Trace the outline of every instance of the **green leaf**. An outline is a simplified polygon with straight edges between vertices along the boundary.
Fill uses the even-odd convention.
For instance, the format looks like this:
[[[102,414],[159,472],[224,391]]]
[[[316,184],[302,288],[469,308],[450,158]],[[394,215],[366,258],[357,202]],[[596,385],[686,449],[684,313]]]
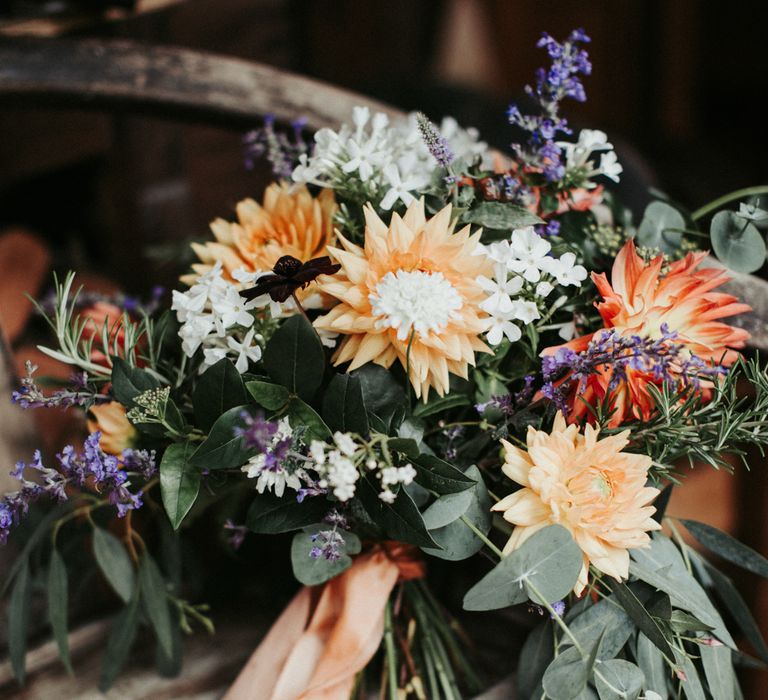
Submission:
[[[591,605],[571,619],[568,623],[571,630],[583,648],[593,648],[597,641],[602,638],[598,651],[598,658],[605,660],[613,658],[619,653],[635,630],[634,624],[612,594],[611,596]],[[563,642],[569,643],[567,639]]]
[[[177,530],[196,500],[200,489],[201,474],[199,469],[191,465],[189,461],[196,448],[193,443],[174,443],[167,448],[159,466],[161,493],[164,507],[174,530]]]
[[[421,455],[412,461],[417,473],[416,481],[424,487],[440,494],[453,493],[472,488],[476,481],[446,461],[431,455]]]
[[[462,222],[481,226],[485,228],[504,231],[535,225],[543,222],[539,217],[533,214],[526,208],[513,204],[498,202],[482,202],[465,212],[462,218]]]
[[[26,677],[26,669],[25,660],[26,656],[27,636],[29,625],[29,606],[31,590],[29,563],[25,560],[12,588],[8,606],[8,648],[11,665],[14,675],[22,685]]]
[[[369,363],[350,374],[359,379],[362,391],[364,404],[372,427],[385,434],[389,434],[396,429],[405,416],[406,394],[391,372],[376,364]]]
[[[71,664],[68,639],[68,585],[66,565],[59,551],[53,548],[49,567],[48,582],[48,615],[54,638],[58,647],[60,659],[69,673],[73,673]]]
[[[298,581],[306,585],[312,586],[326,582],[351,566],[352,560],[349,555],[359,553],[361,546],[360,540],[355,534],[342,530],[336,531],[343,537],[345,544],[340,557],[335,560],[328,560],[323,557],[313,558],[310,551],[317,545],[311,537],[320,531],[333,529],[326,523],[318,523],[293,536],[291,548],[291,559],[294,574]]]
[[[417,441],[411,438],[396,437],[388,440],[387,444],[390,449],[406,456],[410,460],[414,460],[418,458],[420,454],[419,445]]]
[[[697,669],[695,665],[688,656],[676,650],[675,653],[675,661],[684,674],[685,678],[680,684],[687,700],[708,700]]]
[[[682,237],[682,231],[685,227],[685,220],[678,210],[665,202],[655,201],[647,206],[637,233],[637,240],[640,245],[653,249],[658,249],[667,253],[674,253],[679,249]]]
[[[712,580],[720,598],[761,659],[768,665],[768,649],[761,632],[748,606],[730,579],[707,562],[707,570]]]
[[[275,534],[287,532],[302,528],[321,520],[329,509],[330,505],[326,498],[320,496],[307,498],[301,504],[293,497],[280,498],[269,492],[257,494],[250,506],[246,518],[246,526],[253,532],[261,534]]]
[[[115,619],[107,643],[100,676],[99,688],[104,694],[110,688],[128,658],[132,646],[135,639],[139,620],[139,592],[138,588],[133,591],[132,596],[128,604]]]
[[[710,227],[710,236],[713,249],[719,260],[728,267],[736,272],[749,273],[754,272],[761,268],[765,261],[766,255],[766,243],[759,231],[752,223],[747,222],[732,211],[720,211],[713,217]]]
[[[436,547],[437,543],[433,540],[426,527],[422,516],[409,493],[403,488],[399,489],[395,500],[392,504],[386,503],[378,498],[378,489],[365,477],[358,482],[358,494],[366,511],[373,521],[385,529],[388,536],[393,539],[422,547]]]
[[[547,697],[553,700],[572,700],[578,697],[586,686],[588,678],[587,662],[573,646],[557,655],[544,673],[542,685]]]
[[[117,595],[126,603],[130,601],[135,585],[135,574],[130,558],[122,542],[109,532],[99,527],[95,527],[93,535],[93,553],[99,568]]]
[[[229,409],[247,403],[248,399],[241,375],[229,359],[224,358],[207,369],[198,380],[192,395],[192,401],[197,425],[204,431],[208,431],[215,422],[218,417]]]
[[[734,672],[731,648],[724,646],[715,646],[701,645],[699,649],[707,683],[712,697],[718,700],[735,700],[736,677]]]
[[[726,560],[760,576],[768,578],[768,560],[760,554],[730,535],[712,526],[692,520],[682,519],[683,523],[692,535],[703,545]]]
[[[638,634],[636,659],[645,676],[645,690],[651,690],[657,693],[662,700],[668,700],[667,679],[669,672],[663,657],[657,646],[642,633]]]
[[[673,631],[679,633],[700,631],[705,632],[711,632],[713,627],[702,622],[694,616],[682,610],[673,610],[669,623]]]
[[[157,640],[166,656],[172,656],[173,650],[173,635],[166,587],[166,583],[157,565],[148,553],[144,552],[141,559],[139,569],[139,578],[145,611],[154,629]]]
[[[553,657],[554,640],[553,635],[553,626],[548,620],[537,626],[528,636],[522,648],[517,668],[516,676],[518,695],[522,698],[541,698],[543,689],[542,684],[543,675]]]
[[[560,525],[551,525],[536,532],[517,549],[503,559],[489,573],[467,592],[464,598],[464,609],[469,610],[489,610],[502,608],[524,602],[529,596],[528,584],[533,584],[549,604],[565,597],[574,586],[583,565],[583,555],[568,531]],[[536,595],[530,594],[532,600],[537,600]]]
[[[484,543],[467,524],[464,519],[467,520],[486,536],[491,527],[490,500],[480,472],[474,464],[467,471],[467,475],[475,480],[473,487],[464,491],[444,495],[429,507],[422,516],[429,529],[429,533],[441,549],[423,548],[425,552],[433,556],[451,561],[463,560],[477,553],[482,547]],[[445,522],[451,507],[443,499],[453,499],[454,514],[452,520],[439,527],[432,526],[430,522]],[[463,504],[460,499],[466,495],[470,496],[467,505],[462,508]]]
[[[272,336],[265,349],[263,359],[265,369],[273,381],[284,386],[304,400],[311,400],[322,382],[325,369],[325,354],[319,337],[303,314],[295,314],[286,320]]]
[[[611,581],[609,585],[617,599],[638,628],[642,632],[655,644],[664,655],[671,659],[673,654],[668,642],[659,626],[627,584]]]
[[[423,519],[427,528],[433,531],[451,524],[464,515],[474,499],[473,489],[469,489],[462,491],[453,493],[445,494],[436,499],[422,514]]]
[[[252,450],[246,448],[242,438],[236,435],[235,428],[243,424],[242,413],[247,410],[248,406],[238,406],[230,409],[220,416],[213,425],[206,439],[189,458],[189,463],[194,466],[212,470],[233,468],[241,466],[251,457]]]
[[[668,537],[654,534],[651,539],[650,547],[631,550],[630,573],[641,580],[668,594],[674,606],[692,613],[703,622],[711,626],[719,639],[730,646],[735,646],[733,639],[726,628],[721,616],[715,608],[700,585],[688,571],[680,552]]]
[[[322,415],[331,431],[336,431],[356,433],[363,436],[368,434],[370,429],[363,397],[362,386],[359,377],[347,374],[338,374],[333,377],[324,393],[322,409]]]
[[[160,382],[151,374],[145,370],[134,367],[121,358],[115,356],[111,358],[113,363],[111,376],[112,392],[117,400],[126,407],[132,406],[135,397],[149,390],[160,386]]]
[[[459,393],[453,393],[431,400],[427,403],[421,403],[414,409],[413,413],[414,417],[423,418],[458,407],[462,407],[470,405],[470,400],[466,395]]]
[[[303,436],[307,441],[315,440],[324,441],[332,437],[330,430],[318,413],[310,406],[298,398],[292,398],[289,402],[287,410],[290,424],[293,428],[304,427],[306,431]]]
[[[271,411],[277,411],[283,408],[290,398],[290,392],[284,386],[262,381],[255,380],[250,381],[245,384],[247,390],[258,404],[265,409]]]
[[[629,661],[618,659],[613,659],[601,663],[598,668],[599,674],[595,673],[595,684],[600,700],[633,700],[637,698],[643,688],[644,676],[640,668]]]

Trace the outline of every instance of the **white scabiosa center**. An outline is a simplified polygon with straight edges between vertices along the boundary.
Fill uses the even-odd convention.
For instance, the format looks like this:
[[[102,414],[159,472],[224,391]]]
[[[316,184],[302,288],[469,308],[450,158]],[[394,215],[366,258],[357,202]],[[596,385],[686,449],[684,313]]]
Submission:
[[[462,297],[448,280],[439,272],[407,271],[399,270],[395,273],[389,272],[377,284],[374,292],[369,295],[373,316],[377,318],[376,324],[378,328],[392,328],[397,330],[398,340],[407,340],[413,330],[423,337],[432,332],[439,334],[446,328],[450,320],[457,317],[457,313],[463,304]]]

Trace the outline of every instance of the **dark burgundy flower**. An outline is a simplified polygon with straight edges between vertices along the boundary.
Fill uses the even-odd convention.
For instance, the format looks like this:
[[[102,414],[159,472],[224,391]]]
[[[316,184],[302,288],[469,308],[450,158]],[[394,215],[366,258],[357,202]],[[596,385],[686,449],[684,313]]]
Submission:
[[[273,267],[272,273],[262,276],[257,282],[255,286],[240,293],[250,300],[268,294],[274,302],[284,302],[299,289],[305,287],[321,274],[335,274],[342,267],[338,264],[334,264],[328,256],[319,257],[303,263],[293,256],[285,255],[280,258]]]

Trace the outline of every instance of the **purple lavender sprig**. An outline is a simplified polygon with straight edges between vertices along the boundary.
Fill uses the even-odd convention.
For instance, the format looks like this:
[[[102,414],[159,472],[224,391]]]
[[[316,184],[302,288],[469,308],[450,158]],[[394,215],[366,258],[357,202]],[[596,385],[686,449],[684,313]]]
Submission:
[[[88,385],[88,374],[82,372],[74,374],[71,379],[71,387],[57,390],[47,396],[35,381],[34,375],[38,367],[28,360],[25,364],[26,376],[21,379],[21,387],[17,390],[13,391],[11,397],[12,402],[23,409],[46,408],[58,408],[67,409],[75,406],[88,408],[96,403],[111,401],[110,397],[100,393]]]
[[[245,167],[250,170],[254,168],[257,159],[266,158],[271,165],[273,174],[278,177],[289,179],[299,161],[300,156],[310,152],[310,147],[303,137],[303,131],[307,123],[305,119],[298,119],[291,123],[291,135],[275,130],[275,115],[267,115],[261,128],[250,131],[243,138]]]
[[[560,43],[545,32],[536,46],[546,49],[552,61],[550,67],[537,69],[535,86],[526,85],[526,92],[539,109],[537,114],[524,114],[514,102],[508,109],[508,121],[528,133],[526,144],[512,144],[513,149],[524,165],[532,168],[541,169],[547,181],[556,182],[565,175],[565,167],[561,160],[562,150],[555,140],[558,134],[568,135],[572,133],[565,118],[560,116],[560,103],[567,98],[582,102],[586,100],[586,94],[579,75],[590,75],[592,67],[587,52],[579,45],[591,41],[581,28],[572,32],[564,42]]]
[[[554,402],[560,410],[567,411],[566,398],[573,390],[584,391],[589,377],[603,372],[608,368],[612,374],[607,389],[614,392],[619,385],[627,381],[627,373],[629,369],[651,374],[656,382],[677,390],[680,384],[698,389],[702,379],[713,379],[728,372],[722,365],[712,364],[689,352],[683,343],[679,342],[678,333],[670,330],[667,324],[661,324],[661,335],[656,339],[634,335],[623,336],[614,331],[606,330],[596,333],[586,349],[579,353],[565,347],[559,348],[553,355],[542,358],[543,395]],[[559,381],[565,375],[564,381]]]
[[[434,124],[422,112],[416,112],[416,118],[417,124],[422,138],[430,153],[439,165],[444,168],[449,168],[455,158],[446,138],[442,135]]]
[[[45,467],[40,451],[35,451],[31,463],[18,462],[11,475],[21,483],[19,490],[5,495],[0,501],[0,544],[6,543],[10,530],[27,514],[31,504],[43,497],[48,497],[60,502],[68,499],[67,488],[72,487],[87,488],[106,496],[108,502],[116,507],[119,516],[123,517],[128,511],[140,508],[143,504],[141,490],[135,493],[130,490],[129,472],[138,474],[147,480],[156,473],[156,463],[154,451],[128,449],[119,456],[108,455],[99,447],[100,433],[96,432],[87,437],[80,452],[70,445],[57,454],[58,468]],[[34,482],[24,478],[27,468],[37,472],[40,480]]]
[[[310,557],[316,559],[323,558],[329,561],[337,561],[343,554],[346,542],[343,536],[339,530],[344,530],[348,528],[348,523],[346,517],[334,508],[324,517],[324,522],[333,526],[332,529],[324,530],[319,531],[310,536],[312,541],[315,545],[310,549]]]

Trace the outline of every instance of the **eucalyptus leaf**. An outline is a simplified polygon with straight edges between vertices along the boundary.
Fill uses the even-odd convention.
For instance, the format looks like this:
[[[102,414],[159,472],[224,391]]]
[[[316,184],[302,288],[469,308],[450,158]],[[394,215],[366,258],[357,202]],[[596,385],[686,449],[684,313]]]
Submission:
[[[640,601],[630,587],[623,583],[617,582],[611,582],[610,587],[619,602],[638,628],[642,632],[652,641],[667,658],[672,658],[673,653],[667,640],[659,626]]]
[[[273,381],[284,386],[292,393],[305,400],[311,400],[322,382],[325,369],[325,353],[317,333],[303,314],[295,314],[284,321],[280,327],[272,336],[266,346],[263,357],[264,367]]]
[[[654,534],[651,539],[650,547],[631,550],[630,573],[634,576],[669,595],[673,605],[678,608],[689,612],[713,628],[714,634],[723,642],[732,647],[736,646],[720,615],[709,599],[705,591],[688,571],[680,552],[667,536]]]
[[[713,250],[721,262],[734,271],[745,273],[751,273],[760,269],[765,262],[766,254],[766,243],[759,231],[753,224],[746,221],[731,211],[720,211],[713,217],[710,227],[710,234]]]
[[[575,700],[586,686],[589,673],[586,660],[577,649],[571,647],[556,656],[543,675],[543,689],[550,700]]]
[[[467,476],[476,480],[473,487],[464,491],[443,496],[423,514],[425,524],[430,529],[430,534],[440,548],[423,548],[426,553],[439,558],[454,561],[463,560],[477,553],[483,546],[484,542],[475,532],[469,524],[486,536],[491,527],[490,499],[479,469],[472,465],[467,471]],[[429,511],[439,503],[441,499],[453,496],[461,496],[469,493],[470,502],[463,512],[457,512],[453,520],[438,528],[430,527],[428,517]],[[440,521],[445,519],[445,508],[443,503],[442,512],[438,514]],[[456,504],[461,508],[461,503]]]
[[[245,404],[248,399],[241,375],[229,359],[224,358],[207,369],[199,378],[192,395],[192,401],[197,425],[204,431],[208,431],[219,416],[231,408]]]
[[[683,523],[689,531],[701,544],[728,561],[763,577],[768,578],[768,560],[760,554],[730,535],[712,526],[694,520],[682,519]]]
[[[338,534],[344,539],[344,544],[339,557],[332,560],[327,559],[322,556],[312,557],[312,551],[317,546],[313,538],[319,532],[333,529],[326,523],[320,523],[309,527],[294,535],[291,547],[291,559],[294,575],[300,583],[311,586],[321,584],[333,578],[351,566],[352,562],[350,555],[359,553],[361,546],[359,538],[352,533],[342,530],[337,530]]]
[[[139,568],[139,579],[145,612],[153,627],[158,642],[166,656],[173,656],[173,635],[169,605],[165,581],[157,565],[148,553],[144,552],[142,556]]]
[[[26,678],[26,662],[27,636],[29,628],[29,608],[31,593],[31,581],[29,563],[25,561],[15,580],[11,593],[8,605],[8,652],[13,673],[19,683],[23,684]]]
[[[712,696],[718,700],[735,700],[736,677],[733,666],[733,655],[732,650],[725,646],[714,646],[702,645],[699,650],[708,686]]]
[[[571,630],[583,648],[593,648],[597,641],[603,638],[597,652],[599,660],[608,660],[613,658],[620,652],[636,629],[632,621],[613,595],[595,604],[591,605],[574,617],[569,619],[568,623]]]
[[[93,533],[93,551],[95,559],[102,573],[117,595],[126,603],[130,602],[135,586],[135,575],[132,563],[123,543],[108,531],[96,526]]]
[[[164,453],[159,467],[161,492],[164,508],[174,530],[178,529],[184,519],[194,504],[199,492],[201,477],[201,471],[190,464],[190,458],[196,449],[196,445],[187,441],[186,443],[175,443],[169,446]]]
[[[700,631],[703,632],[711,632],[714,628],[702,622],[697,618],[689,613],[681,610],[673,610],[669,623],[673,631],[677,633],[692,632]]]
[[[66,566],[62,557],[58,550],[53,549],[49,566],[47,595],[48,601],[48,617],[61,661],[69,673],[73,673],[70,656],[68,637],[68,583]]]
[[[548,604],[563,599],[575,585],[583,565],[583,556],[580,549],[566,529],[558,525],[551,525],[536,532],[517,549],[501,560],[495,568],[469,590],[464,599],[464,608],[468,610],[489,610],[501,608],[524,602],[530,596],[534,602],[540,602],[536,590]]]
[[[463,491],[452,493],[442,495],[431,504],[422,514],[426,527],[430,530],[435,530],[446,526],[455,521],[466,512],[470,505],[474,501],[473,489],[468,489]]]
[[[245,387],[258,405],[269,411],[277,411],[283,408],[287,403],[290,397],[290,393],[288,389],[281,385],[258,380],[247,381]]]
[[[637,233],[637,239],[640,245],[653,249],[658,249],[666,253],[674,253],[679,249],[682,237],[682,231],[685,227],[685,220],[679,211],[665,202],[655,201],[647,205]]]
[[[525,208],[514,204],[498,202],[483,202],[466,211],[462,218],[462,222],[476,225],[495,230],[506,231],[544,223],[541,219]]]
[[[644,679],[643,673],[639,667],[628,661],[620,659],[613,659],[601,663],[596,669],[600,672],[595,674],[595,684],[600,700],[635,700],[643,689]]]
[[[656,645],[640,632],[637,639],[637,651],[636,655],[637,661],[645,676],[645,690],[651,690],[658,694],[661,700],[668,700],[669,696],[667,684],[667,678],[669,674],[668,668],[661,653]]]
[[[680,684],[687,700],[708,700],[696,666],[688,656],[676,650],[675,653],[675,660],[679,669],[683,672],[684,678]]]
[[[105,694],[109,689],[127,660],[137,632],[139,619],[139,590],[135,589],[128,604],[114,620],[107,643],[102,665],[99,684],[99,689]]]
[[[518,693],[521,698],[539,698],[542,694],[542,681],[543,675],[553,657],[554,640],[553,635],[553,624],[549,621],[545,621],[540,624],[528,635],[521,651],[516,674],[516,680]]]

